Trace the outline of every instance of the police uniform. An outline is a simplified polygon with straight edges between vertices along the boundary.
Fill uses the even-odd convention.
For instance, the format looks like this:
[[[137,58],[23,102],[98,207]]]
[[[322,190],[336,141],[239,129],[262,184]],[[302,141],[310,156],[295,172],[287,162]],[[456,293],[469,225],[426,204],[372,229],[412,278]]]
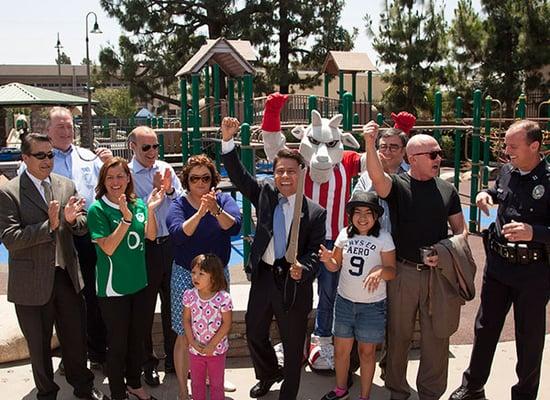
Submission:
[[[519,380],[511,389],[511,400],[536,399],[538,389],[545,334],[546,310],[550,292],[550,270],[548,249],[550,248],[550,164],[542,160],[531,172],[524,174],[510,164],[503,166],[493,189],[485,190],[498,206],[497,219],[492,225],[484,239],[487,257],[481,296],[481,303],[476,319],[474,344],[469,367],[463,375],[463,386],[473,391],[481,390],[488,379],[494,353],[506,316],[512,304],[514,306],[515,334],[518,362],[516,370]],[[502,233],[502,226],[513,221],[529,224],[533,229],[533,239],[527,242],[507,242]]]

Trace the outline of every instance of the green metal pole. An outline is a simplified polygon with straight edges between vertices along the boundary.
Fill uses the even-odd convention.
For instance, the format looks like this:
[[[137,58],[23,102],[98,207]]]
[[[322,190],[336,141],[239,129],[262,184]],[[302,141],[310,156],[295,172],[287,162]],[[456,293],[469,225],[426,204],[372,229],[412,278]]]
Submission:
[[[163,116],[159,116],[158,119],[158,128],[164,128],[164,120]]]
[[[244,77],[244,110],[245,122],[252,126],[253,120],[253,110],[252,97],[253,93],[252,82],[252,75],[246,74]]]
[[[339,98],[339,113],[343,113],[343,104],[344,86],[344,74],[341,70],[339,73],[339,94],[338,92]]]
[[[103,137],[108,137],[110,136],[109,125],[109,121],[107,117],[104,117],[103,120]]]
[[[434,125],[439,126],[441,125],[442,113],[442,95],[440,91],[438,90],[435,94],[434,117]],[[441,145],[441,130],[439,129],[435,129],[434,132],[434,137]]]
[[[204,96],[206,100],[206,116],[208,123],[207,122],[208,127],[210,125],[211,117],[211,100],[210,79],[210,72],[208,64],[204,69],[204,73],[205,83],[204,81],[205,92]]]
[[[214,126],[221,126],[220,99],[220,69],[218,64],[213,64],[213,75],[214,97]]]
[[[235,83],[233,78],[228,78],[227,82],[228,86],[228,114],[231,118],[235,116]]]
[[[368,71],[367,78],[367,98],[369,106],[369,121],[372,120],[372,71]]]
[[[485,140],[483,144],[483,170],[484,172],[482,178],[482,189],[487,189],[489,180],[489,168],[490,150],[491,128],[491,120],[490,120],[492,113],[491,108],[492,102],[492,98],[488,95],[485,99],[485,130],[484,132],[485,136]]]
[[[153,116],[151,121],[152,123],[152,128],[155,129],[157,128],[157,117],[155,116]]]
[[[329,94],[330,74],[326,73],[324,75],[324,98],[325,96],[324,103],[324,107],[323,114],[324,112],[324,117],[327,118],[329,117],[329,102],[328,100]]]
[[[135,118],[133,115],[131,118],[130,116],[129,123],[129,130],[132,131],[135,127]]]
[[[352,113],[353,101],[353,97],[352,93],[346,92],[343,97],[343,116],[344,114],[343,123],[343,130],[346,132],[352,132],[352,122],[353,117]]]
[[[461,145],[462,131],[459,129],[455,129],[454,132],[454,185],[458,192],[460,180],[461,154]],[[457,126],[462,118],[462,111],[463,101],[460,96],[456,98],[455,105],[455,117]]]
[[[182,160],[183,164],[186,164],[189,155],[188,138],[187,109],[187,83],[186,78],[180,78],[180,114],[181,136],[181,142]]]
[[[159,158],[160,160],[164,160],[165,159],[165,155],[164,138],[164,134],[158,134],[159,148]]]
[[[472,168],[471,183],[470,206],[469,231],[473,233],[477,232],[477,207],[475,200],[478,191],[479,171],[480,136],[481,118],[481,90],[477,89],[474,92],[473,123],[472,146]]]
[[[378,125],[381,126],[384,122],[384,117],[382,113],[378,113],[377,116],[376,120]]]
[[[238,96],[238,100],[242,100],[243,96],[243,84],[242,77],[238,77],[237,80],[237,86]]]
[[[187,145],[188,151],[191,155],[192,153],[193,135],[193,131],[192,129],[190,133],[188,128],[187,133],[188,131],[188,141]],[[192,109],[188,109],[188,127],[195,129],[194,128],[194,114]]]
[[[353,116],[353,123],[354,125],[358,125],[359,123],[359,115],[358,113],[354,113]]]
[[[316,110],[317,108],[317,97],[313,95],[310,95],[308,98],[308,124],[311,123],[311,116],[312,110]]]
[[[249,239],[247,240],[250,236],[252,229],[251,221],[252,222],[251,204],[250,200],[243,196],[243,211],[242,228],[244,240],[243,241],[244,265],[247,265],[249,259],[251,247]],[[243,123],[241,126],[241,159],[244,166],[253,176],[255,176],[253,155],[250,146],[250,127],[248,123]],[[245,79],[245,87],[247,84],[246,76]],[[245,89],[245,97],[248,90]]]
[[[518,100],[518,107],[516,117],[520,119],[525,119],[526,113],[526,98],[525,94],[522,93],[519,97]]]
[[[357,98],[356,95],[357,94],[356,87],[356,74],[357,76],[356,72],[353,72],[352,75],[352,90],[353,102],[355,102]]]
[[[199,96],[200,98],[199,89],[199,74],[192,74],[192,99],[193,119],[192,150],[192,154],[195,155],[200,154],[201,150],[200,118],[199,109]]]

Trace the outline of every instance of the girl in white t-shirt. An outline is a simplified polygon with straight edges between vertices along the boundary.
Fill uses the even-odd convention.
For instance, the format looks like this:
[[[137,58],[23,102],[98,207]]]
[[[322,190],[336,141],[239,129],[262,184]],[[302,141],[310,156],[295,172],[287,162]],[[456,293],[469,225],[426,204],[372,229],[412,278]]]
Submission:
[[[355,192],[346,206],[346,210],[350,224],[339,233],[332,251],[322,246],[319,252],[320,258],[330,272],[341,270],[335,303],[333,329],[335,353],[336,387],[324,396],[321,400],[347,399],[349,395],[347,384],[350,356],[354,340],[358,341],[361,375],[361,400],[369,399],[375,368],[375,358],[376,344],[384,342],[386,322],[386,281],[395,278],[396,272],[395,246],[389,233],[381,229],[378,219],[384,212],[374,192]]]

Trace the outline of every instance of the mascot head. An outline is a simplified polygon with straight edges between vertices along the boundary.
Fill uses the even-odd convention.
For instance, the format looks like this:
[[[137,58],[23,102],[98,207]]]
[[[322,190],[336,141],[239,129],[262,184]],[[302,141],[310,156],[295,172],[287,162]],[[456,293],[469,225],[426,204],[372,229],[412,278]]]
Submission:
[[[312,122],[308,127],[298,126],[292,130],[292,134],[301,141],[299,150],[309,166],[310,177],[314,182],[321,183],[327,182],[330,178],[334,166],[341,162],[343,157],[344,145],[353,148],[359,148],[359,144],[350,132],[343,132],[339,127],[341,121],[343,117],[341,114],[336,115],[330,119],[323,118],[316,110],[312,110]]]

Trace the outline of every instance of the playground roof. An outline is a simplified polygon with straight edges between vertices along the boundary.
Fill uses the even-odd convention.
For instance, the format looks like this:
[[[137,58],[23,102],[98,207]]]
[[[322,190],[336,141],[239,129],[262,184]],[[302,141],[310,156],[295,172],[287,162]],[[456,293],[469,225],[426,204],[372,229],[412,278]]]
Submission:
[[[255,74],[255,69],[248,61],[255,59],[254,51],[249,41],[231,41],[222,37],[215,40],[210,40],[204,45],[197,52],[176,74],[177,77],[186,75],[199,73],[202,68],[207,64],[218,64],[225,74],[231,77],[237,77],[246,74]]]
[[[329,52],[326,58],[321,73],[328,73],[332,75],[338,75],[339,72],[349,73],[354,72],[375,71],[376,68],[369,58],[367,53],[363,53],[342,51],[329,51]]]
[[[1,86],[0,87],[0,106],[19,106],[42,105],[83,105],[87,104],[87,99],[85,98],[36,87],[14,82]],[[97,103],[97,101],[92,101],[92,103]]]

